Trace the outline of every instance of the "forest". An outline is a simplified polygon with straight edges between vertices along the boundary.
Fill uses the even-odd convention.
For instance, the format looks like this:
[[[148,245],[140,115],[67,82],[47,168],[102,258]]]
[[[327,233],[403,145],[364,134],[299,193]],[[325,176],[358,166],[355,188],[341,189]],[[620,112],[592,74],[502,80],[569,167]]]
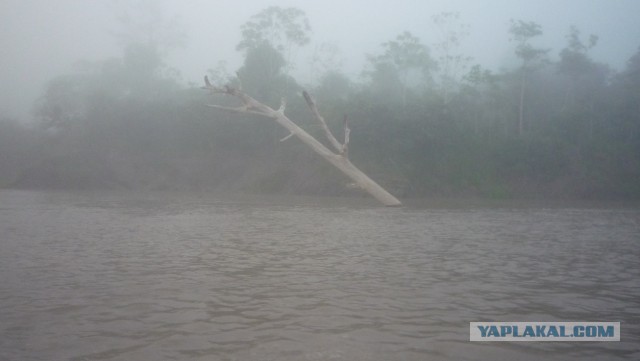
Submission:
[[[314,96],[333,133],[340,137],[345,116],[351,129],[349,154],[350,160],[394,195],[404,198],[443,198],[639,200],[640,196],[640,47],[620,71],[593,59],[589,51],[598,46],[599,38],[567,24],[565,47],[558,50],[538,46],[536,40],[545,30],[535,22],[511,19],[509,31],[513,53],[518,63],[511,67],[492,72],[461,51],[460,43],[469,31],[454,13],[441,13],[431,19],[446,31],[440,43],[429,44],[407,31],[384,38],[359,75],[346,74],[332,59],[332,47],[318,47],[316,80],[311,84],[299,82],[292,76],[291,50],[311,45],[309,20],[303,10],[271,6],[254,15],[239,29],[242,40],[236,45],[244,60],[239,70],[215,65],[202,73],[219,86],[230,84],[276,109],[282,97],[287,100],[287,116],[319,140],[323,136],[301,95],[304,89]],[[81,64],[72,72],[50,79],[33,108],[37,124],[25,125],[0,113],[0,187],[24,189],[188,190],[214,192],[361,196],[345,177],[296,139],[281,140],[288,132],[269,119],[235,114],[209,108],[207,104],[234,104],[232,99],[211,95],[200,88],[205,84],[185,84],[166,62],[167,44],[153,40],[124,42],[120,56]]]

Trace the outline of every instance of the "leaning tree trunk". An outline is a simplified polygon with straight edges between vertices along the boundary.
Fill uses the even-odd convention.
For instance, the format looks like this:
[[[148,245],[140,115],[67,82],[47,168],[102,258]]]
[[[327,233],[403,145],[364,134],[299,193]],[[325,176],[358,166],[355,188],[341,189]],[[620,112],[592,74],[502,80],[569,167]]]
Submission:
[[[344,122],[345,138],[342,144],[331,133],[324,119],[319,113],[315,101],[307,92],[303,92],[305,100],[316,118],[320,123],[329,141],[336,152],[332,151],[293,122],[284,114],[285,102],[283,98],[280,108],[276,110],[254,99],[238,89],[228,86],[220,88],[212,85],[206,76],[204,89],[208,90],[213,94],[217,93],[230,95],[239,99],[243,105],[236,107],[229,107],[217,105],[208,105],[211,107],[239,113],[260,115],[271,118],[288,130],[291,133],[280,141],[284,141],[294,135],[354,181],[356,185],[367,192],[386,206],[400,206],[401,202],[352,164],[348,158],[349,129],[346,117]]]

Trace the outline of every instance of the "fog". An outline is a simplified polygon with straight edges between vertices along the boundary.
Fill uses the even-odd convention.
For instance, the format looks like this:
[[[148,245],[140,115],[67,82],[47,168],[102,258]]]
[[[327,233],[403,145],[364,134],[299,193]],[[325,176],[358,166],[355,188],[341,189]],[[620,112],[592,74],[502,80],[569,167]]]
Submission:
[[[161,18],[168,22],[174,21],[185,36],[183,46],[171,50],[166,62],[180,72],[183,81],[199,83],[203,74],[223,60],[232,72],[241,65],[243,55],[234,49],[241,37],[240,26],[252,16],[268,6],[295,7],[304,10],[310,20],[312,43],[295,53],[295,75],[299,82],[309,82],[309,56],[316,45],[330,42],[339,48],[344,73],[359,76],[368,55],[379,51],[381,43],[406,30],[411,32],[428,45],[438,42],[439,35],[430,17],[443,12],[460,12],[460,22],[469,25],[469,36],[463,41],[461,52],[474,58],[473,62],[494,70],[513,61],[508,32],[510,18],[538,22],[545,32],[536,42],[552,50],[551,55],[557,57],[570,25],[574,25],[586,34],[596,34],[601,39],[591,54],[594,59],[620,69],[639,46],[640,26],[636,18],[640,11],[640,2],[633,0],[543,0],[539,1],[521,0],[465,0],[411,1],[357,0],[351,1],[255,0],[238,2],[225,0],[155,1],[100,1],[60,0],[53,2],[41,0],[3,0],[0,4],[0,41],[2,52],[0,71],[0,112],[25,120],[30,119],[34,100],[41,94],[44,84],[54,76],[71,71],[76,63],[83,60],[95,61],[120,54],[121,45],[115,35],[123,28],[117,19],[125,13],[144,21],[150,17],[149,12],[162,14]]]
[[[0,339],[0,360],[475,360],[638,360],[640,333],[640,248],[638,244],[640,209],[640,0],[233,0],[0,0]],[[535,321],[565,322],[577,340],[614,342],[469,342],[475,321],[528,322],[526,329],[547,341],[566,341],[565,326],[544,326]],[[487,341],[506,341],[506,335],[532,337],[515,325],[499,327],[503,336],[479,327]],[[612,323],[604,328],[580,320]]]
[[[362,177],[334,169],[316,154],[328,154],[301,138],[283,141],[297,131],[285,122],[255,121],[255,117],[222,112],[206,107],[207,103],[230,105],[230,98],[211,98],[202,90],[204,74],[218,87],[229,83],[274,109],[283,97],[289,103],[285,114],[307,132],[380,183],[387,191],[403,198],[442,197],[640,199],[640,124],[638,108],[640,27],[635,17],[640,8],[637,1],[365,1],[284,1],[274,4],[269,1],[61,1],[52,3],[41,1],[3,1],[1,7],[2,41],[0,119],[0,187],[18,188],[204,190],[210,191],[362,196],[363,184],[348,183]],[[342,145],[323,134],[301,96],[303,89],[316,96],[320,111],[339,140],[343,138],[343,119],[349,119],[351,143]],[[390,204],[401,202],[370,190]]]

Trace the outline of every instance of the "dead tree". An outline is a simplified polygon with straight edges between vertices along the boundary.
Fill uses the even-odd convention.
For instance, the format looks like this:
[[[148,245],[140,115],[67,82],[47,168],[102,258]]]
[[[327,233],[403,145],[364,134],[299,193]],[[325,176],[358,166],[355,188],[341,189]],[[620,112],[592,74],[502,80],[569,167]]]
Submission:
[[[231,107],[209,104],[210,107],[243,114],[252,114],[272,118],[291,133],[279,141],[285,141],[294,135],[355,182],[357,186],[367,192],[386,206],[400,206],[401,202],[352,164],[348,158],[349,130],[346,116],[344,120],[344,142],[340,143],[330,131],[324,119],[319,112],[315,100],[304,90],[303,95],[305,100],[335,151],[332,151],[293,122],[284,114],[286,104],[283,97],[280,107],[276,110],[258,101],[246,94],[240,89],[229,86],[217,87],[211,84],[209,80],[205,75],[205,84],[203,88],[214,94],[224,94],[232,96],[240,100],[242,105],[235,107]]]

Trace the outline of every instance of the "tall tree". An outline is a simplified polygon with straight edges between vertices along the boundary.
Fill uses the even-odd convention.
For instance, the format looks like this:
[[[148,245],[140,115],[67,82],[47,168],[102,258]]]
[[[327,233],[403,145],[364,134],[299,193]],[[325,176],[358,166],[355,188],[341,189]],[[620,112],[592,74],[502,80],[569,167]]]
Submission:
[[[455,88],[458,81],[469,65],[472,58],[463,54],[459,53],[461,42],[469,35],[469,26],[460,22],[460,13],[456,12],[444,12],[431,17],[434,24],[440,37],[440,41],[435,44],[434,48],[438,65],[439,80],[445,105],[449,102],[449,95]]]
[[[306,14],[302,10],[295,8],[284,8],[276,6],[271,6],[252,16],[249,21],[242,25],[242,38],[240,42],[237,46],[237,50],[245,50],[258,47],[266,42],[279,51],[285,53],[291,46],[303,46],[309,43],[309,33],[311,29]]]
[[[430,54],[428,47],[421,42],[419,38],[407,31],[399,35],[393,40],[382,44],[383,50],[382,54],[377,56],[370,56],[369,60],[373,68],[368,74],[372,80],[374,88],[380,88],[387,96],[394,87],[398,85],[401,96],[403,106],[406,106],[407,100],[407,92],[410,85],[410,79],[416,79],[416,74],[424,81],[431,81],[431,71],[435,68],[435,63]]]
[[[636,155],[640,154],[640,47],[635,54],[628,60],[625,69],[614,77],[612,86],[613,90],[613,103],[615,107],[614,124],[612,131],[615,135],[617,141],[622,140],[626,142],[635,143],[636,151]]]
[[[564,110],[575,113],[577,117],[584,118],[587,122],[587,131],[589,139],[593,137],[595,117],[598,117],[596,109],[597,104],[597,93],[604,93],[609,72],[607,66],[595,63],[589,56],[589,51],[596,46],[598,39],[597,35],[591,35],[585,42],[581,37],[580,31],[574,26],[572,26],[567,36],[567,46],[560,51],[560,58],[557,67],[559,73],[565,75],[568,79],[567,89],[565,95],[563,105]]]
[[[582,41],[580,32],[575,26],[571,26],[568,35],[566,36],[567,44],[565,48],[560,51],[560,61],[558,65],[558,70],[572,77],[578,77],[589,71],[593,65],[588,53],[591,49],[597,45],[598,40],[598,36],[591,34],[586,42]]]
[[[281,54],[286,62],[287,70],[290,67],[294,49],[308,44],[310,40],[309,35],[311,30],[308,19],[304,11],[294,7],[284,8],[277,6],[271,6],[252,16],[246,23],[241,26],[242,34],[242,38],[236,47],[236,49],[247,53],[253,49],[264,48],[266,44]]]
[[[278,100],[288,92],[289,85],[294,81],[289,81],[288,76],[285,71],[286,61],[280,52],[267,43],[263,43],[247,50],[243,66],[239,69],[237,73],[241,81],[243,88],[255,94],[258,99],[270,103]]]
[[[545,61],[548,49],[537,48],[532,45],[532,39],[539,36],[543,33],[540,25],[534,22],[527,22],[520,20],[516,21],[512,20],[509,31],[512,37],[511,40],[516,43],[515,53],[517,57],[521,59],[520,74],[520,90],[518,120],[518,134],[522,135],[524,131],[524,110],[528,76]]]
[[[250,84],[255,87],[249,90],[257,90],[256,95],[262,100],[268,100],[267,91],[261,88],[273,87],[274,83],[279,83],[279,77],[284,78],[285,89],[280,89],[279,93],[288,92],[291,81],[289,74],[292,64],[293,53],[295,49],[310,43],[309,35],[311,30],[308,19],[304,11],[293,7],[287,8],[271,6],[252,16],[246,23],[241,26],[242,37],[235,49],[245,52],[245,63],[239,72],[242,83]]]

